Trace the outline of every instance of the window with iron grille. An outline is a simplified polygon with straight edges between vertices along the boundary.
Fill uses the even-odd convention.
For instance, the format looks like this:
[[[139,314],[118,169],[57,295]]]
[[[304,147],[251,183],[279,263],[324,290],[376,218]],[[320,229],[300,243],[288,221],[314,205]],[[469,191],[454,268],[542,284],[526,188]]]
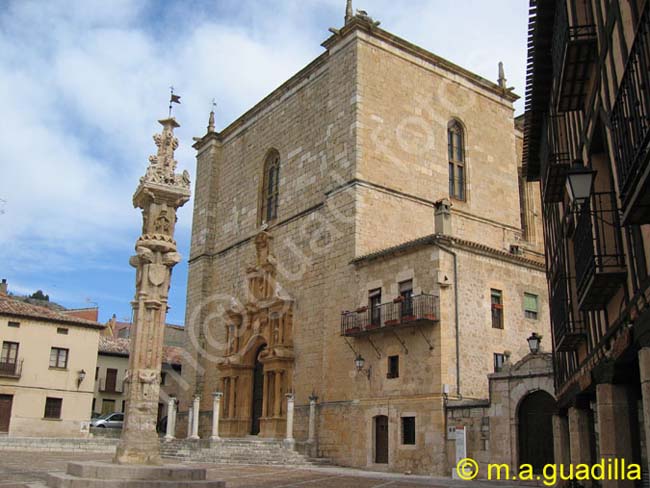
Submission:
[[[69,329],[65,328],[57,328],[57,334],[66,335],[68,335],[69,331]]]
[[[466,200],[465,190],[466,186],[464,132],[460,123],[454,120],[449,123],[448,132],[448,148],[449,170],[449,193],[452,198],[463,201]]]
[[[68,364],[69,349],[53,347],[51,348],[50,361],[50,368],[66,369]]]
[[[387,379],[394,379],[399,377],[399,356],[389,356],[388,359],[388,368]]]
[[[46,400],[45,407],[44,418],[49,419],[61,419],[62,403],[62,398],[55,398],[47,397]]]
[[[401,417],[402,425],[402,445],[416,445],[415,417]]]
[[[279,181],[280,157],[277,151],[273,150],[269,154],[265,160],[261,210],[261,223],[266,223],[274,221],[277,217],[279,197]]]
[[[15,321],[9,321],[8,323],[8,327],[17,328],[21,327],[20,326],[20,323]]]
[[[505,355],[501,353],[494,353],[494,372],[498,373],[499,372],[503,369],[503,367],[505,360]]]
[[[531,319],[538,319],[538,296],[533,294],[528,293],[524,293],[524,309],[525,317]]]
[[[491,291],[491,308],[492,326],[493,328],[502,329],[504,328],[503,313],[503,302],[502,291],[493,289]]]

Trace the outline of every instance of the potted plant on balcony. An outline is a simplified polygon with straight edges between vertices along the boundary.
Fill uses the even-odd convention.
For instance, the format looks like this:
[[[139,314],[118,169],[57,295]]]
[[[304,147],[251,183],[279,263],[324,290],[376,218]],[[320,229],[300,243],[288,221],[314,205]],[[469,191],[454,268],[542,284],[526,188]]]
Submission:
[[[404,301],[406,299],[401,295],[393,299],[393,303],[400,303]]]
[[[394,326],[399,325],[400,321],[397,319],[392,319],[390,320],[386,320],[385,323],[386,326]]]
[[[355,325],[356,326],[348,327],[346,330],[346,334],[355,334],[361,332],[361,328],[360,327]]]
[[[358,308],[354,311],[357,313],[362,313],[367,312],[368,308],[367,306],[363,306]]]

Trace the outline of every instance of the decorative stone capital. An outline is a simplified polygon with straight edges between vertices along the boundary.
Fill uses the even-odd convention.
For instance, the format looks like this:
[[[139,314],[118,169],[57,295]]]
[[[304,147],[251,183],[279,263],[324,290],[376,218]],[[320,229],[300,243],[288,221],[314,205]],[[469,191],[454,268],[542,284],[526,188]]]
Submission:
[[[223,396],[223,392],[215,392],[214,391],[213,396],[215,400],[220,400]]]

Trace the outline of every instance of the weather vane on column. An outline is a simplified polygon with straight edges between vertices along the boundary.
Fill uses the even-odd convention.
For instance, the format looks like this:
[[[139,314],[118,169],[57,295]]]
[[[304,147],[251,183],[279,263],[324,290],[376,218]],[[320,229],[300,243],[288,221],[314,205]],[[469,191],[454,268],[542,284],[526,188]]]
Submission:
[[[172,104],[175,103],[179,104],[181,103],[180,98],[181,100],[181,96],[174,94],[174,87],[170,85],[170,92],[169,113],[169,118],[171,118],[172,112]]]

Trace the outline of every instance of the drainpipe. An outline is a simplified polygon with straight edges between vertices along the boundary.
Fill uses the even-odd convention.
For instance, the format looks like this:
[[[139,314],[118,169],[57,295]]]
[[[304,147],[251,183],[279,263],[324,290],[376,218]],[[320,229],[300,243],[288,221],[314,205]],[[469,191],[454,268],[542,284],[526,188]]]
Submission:
[[[453,257],[454,275],[454,285],[455,317],[455,328],[456,350],[456,371],[457,377],[456,382],[457,394],[459,398],[462,398],[460,386],[460,363],[459,356],[460,358],[459,335],[459,305],[458,282],[458,258],[456,253],[449,248],[439,243],[437,239],[435,245],[452,256]]]

